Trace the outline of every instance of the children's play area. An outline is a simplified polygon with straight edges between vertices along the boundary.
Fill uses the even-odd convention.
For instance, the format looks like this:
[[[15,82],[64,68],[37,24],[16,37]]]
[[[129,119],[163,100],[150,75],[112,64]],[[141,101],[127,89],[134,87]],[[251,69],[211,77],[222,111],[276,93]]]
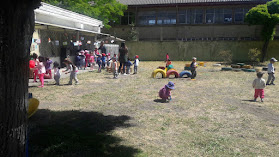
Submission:
[[[29,120],[28,135],[28,147],[30,156],[79,156],[83,157],[100,156],[134,156],[138,157],[161,156],[278,156],[279,136],[279,103],[278,98],[279,88],[275,81],[264,86],[264,100],[262,95],[256,100],[254,87],[263,80],[267,81],[269,76],[268,71],[269,62],[265,62],[254,67],[247,64],[237,63],[227,65],[217,62],[208,62],[200,61],[197,57],[196,61],[174,61],[170,63],[163,61],[139,61],[136,75],[132,64],[129,74],[124,73],[122,68],[115,79],[113,71],[110,67],[99,72],[96,64],[92,71],[90,67],[85,70],[78,70],[77,76],[79,84],[68,85],[71,74],[64,75],[64,69],[60,69],[61,75],[59,86],[53,79],[45,79],[44,88],[38,88],[39,82],[35,85],[30,78],[29,92],[32,93],[29,102],[31,106],[28,111]],[[278,63],[274,63],[275,70],[279,68]],[[257,72],[263,73],[262,77],[258,78]],[[191,78],[194,71],[195,77]],[[244,69],[256,69],[248,71]]]

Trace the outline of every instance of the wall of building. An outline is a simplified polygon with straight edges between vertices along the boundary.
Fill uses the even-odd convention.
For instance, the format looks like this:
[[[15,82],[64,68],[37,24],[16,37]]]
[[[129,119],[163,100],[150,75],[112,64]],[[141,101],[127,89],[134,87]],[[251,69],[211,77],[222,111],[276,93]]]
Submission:
[[[248,55],[249,49],[253,48],[257,48],[261,50],[263,43],[262,41],[195,41],[191,42],[173,41],[162,41],[164,42],[156,41],[127,41],[126,44],[129,49],[129,57],[133,57],[138,54],[141,60],[164,60],[166,53],[169,53],[171,60],[190,60],[194,56],[198,58],[198,60],[209,61],[216,61],[221,60],[217,53],[227,50],[233,52],[233,61],[248,61]],[[275,57],[279,58],[279,54],[278,50],[279,46],[279,41],[276,40],[271,42],[268,48],[268,58]]]
[[[213,25],[207,24],[209,25],[189,25],[155,26],[149,26],[135,27],[136,32],[137,30],[139,40],[157,40],[161,41],[166,40],[190,40],[196,38],[204,38],[205,41],[209,38],[234,38],[235,40],[243,38],[259,39],[261,32],[261,26],[236,25]],[[131,26],[116,26],[108,30],[103,30],[108,33],[127,40],[131,35]],[[199,40],[204,40],[202,39],[196,39]]]

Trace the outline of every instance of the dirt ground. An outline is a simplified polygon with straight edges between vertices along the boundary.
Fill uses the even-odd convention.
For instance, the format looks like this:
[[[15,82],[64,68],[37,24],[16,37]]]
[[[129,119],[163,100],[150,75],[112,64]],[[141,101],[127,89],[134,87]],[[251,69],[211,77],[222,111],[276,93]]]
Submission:
[[[104,72],[100,73],[94,71],[78,75],[80,85],[65,85],[69,78],[61,79],[62,86],[52,86],[53,82],[46,84],[44,88],[30,87],[28,92],[32,92],[34,97],[40,100],[39,111],[29,119],[29,156],[141,156],[173,156],[279,156],[279,96],[279,81],[275,80],[276,86],[266,86],[264,102],[252,102],[254,91],[252,87],[252,82],[256,77],[256,72],[246,72],[220,71],[221,67],[213,67],[211,62],[206,63],[206,67],[198,67],[196,81],[188,78],[151,78],[151,73],[159,66],[164,66],[164,62],[140,62],[137,75],[120,75],[118,79],[114,79],[111,73]],[[160,103],[158,95],[158,91],[169,81],[174,81],[176,89],[172,91],[172,101],[168,103]],[[180,73],[183,69],[186,62],[173,62],[174,68]],[[278,62],[275,67],[279,69]],[[267,81],[267,73],[264,77]]]

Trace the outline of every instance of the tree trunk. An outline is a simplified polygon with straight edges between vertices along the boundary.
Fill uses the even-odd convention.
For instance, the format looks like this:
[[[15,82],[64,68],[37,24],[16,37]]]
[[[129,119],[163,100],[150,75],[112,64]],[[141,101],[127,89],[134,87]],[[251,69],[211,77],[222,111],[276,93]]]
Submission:
[[[25,156],[26,148],[25,150],[26,139],[27,121],[26,106],[27,108],[28,92],[29,54],[31,41],[34,28],[34,9],[40,5],[39,0],[22,1],[16,0],[11,0],[9,1],[2,2],[0,10],[0,83],[0,152],[0,156],[6,157],[7,156],[16,157]]]
[[[265,40],[264,43],[262,50],[262,53],[261,62],[264,62],[266,60],[267,54],[267,50],[269,43],[270,40]]]

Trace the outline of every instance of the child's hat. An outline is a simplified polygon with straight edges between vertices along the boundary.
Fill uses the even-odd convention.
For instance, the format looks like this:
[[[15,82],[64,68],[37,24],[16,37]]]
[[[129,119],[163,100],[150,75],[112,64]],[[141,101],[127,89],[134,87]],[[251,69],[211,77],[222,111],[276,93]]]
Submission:
[[[139,58],[138,54],[137,56],[136,54],[135,58]]]
[[[194,57],[191,59],[195,60],[198,58]]]
[[[106,54],[104,53],[102,53],[102,56],[106,56]]]
[[[279,60],[277,60],[273,57],[269,60],[272,61],[277,62]]]
[[[110,53],[106,54],[109,56],[110,56]]]
[[[176,85],[171,81],[166,85],[169,89],[173,89],[171,90],[175,89],[174,85]]]

